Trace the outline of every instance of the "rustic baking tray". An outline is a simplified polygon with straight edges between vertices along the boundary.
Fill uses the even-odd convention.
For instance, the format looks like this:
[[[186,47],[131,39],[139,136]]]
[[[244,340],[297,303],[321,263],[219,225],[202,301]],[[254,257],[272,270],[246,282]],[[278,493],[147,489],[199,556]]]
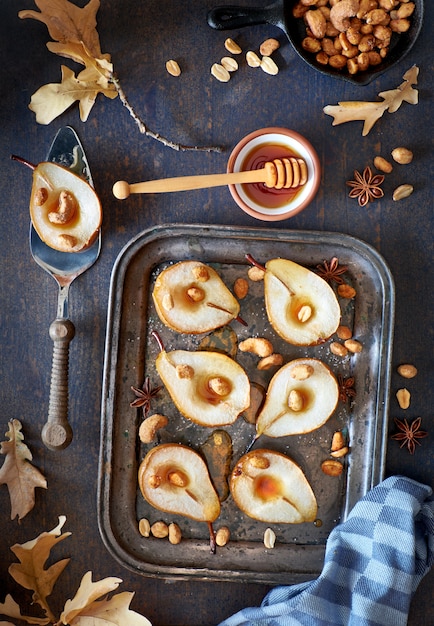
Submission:
[[[147,230],[131,241],[120,254],[113,269],[109,305],[103,388],[98,508],[100,531],[105,545],[118,561],[131,570],[152,577],[239,581],[277,584],[297,582],[315,577],[321,572],[327,536],[363,495],[383,478],[386,447],[388,400],[394,312],[394,289],[392,276],[380,255],[366,243],[344,234],[199,225],[164,225]],[[223,502],[221,514],[214,527],[226,525],[231,529],[231,541],[211,555],[207,524],[156,511],[145,502],[138,488],[137,469],[149,446],[140,443],[138,429],[143,417],[140,410],[129,407],[134,397],[131,386],[140,387],[147,376],[153,386],[161,384],[154,364],[159,348],[151,332],[158,331],[167,350],[197,348],[204,336],[185,336],[167,329],[156,316],[151,296],[154,280],[161,269],[176,261],[192,259],[211,264],[230,288],[237,277],[248,275],[247,252],[263,263],[274,257],[288,258],[312,269],[335,256],[348,268],[344,279],[356,289],[357,295],[353,300],[340,300],[343,322],[352,328],[353,334],[363,345],[363,352],[343,358],[330,354],[329,343],[309,348],[294,347],[277,338],[267,320],[263,304],[263,283],[251,283],[249,294],[241,303],[241,315],[247,326],[235,321],[230,325],[240,340],[256,334],[269,337],[286,362],[294,358],[307,355],[321,359],[344,378],[354,377],[356,396],[345,403],[340,401],[335,412],[324,426],[310,434],[274,439],[261,436],[260,445],[284,452],[299,464],[309,480],[318,501],[318,520],[314,523],[272,526],[277,538],[274,550],[264,548],[263,537],[267,524],[253,520],[240,512],[230,497]],[[192,423],[179,415],[164,388],[153,401],[152,410],[169,416],[169,424],[160,434],[160,442],[179,442],[199,450],[212,431]],[[331,436],[336,429],[342,429],[348,434],[351,450],[345,458],[345,470],[339,478],[327,477],[320,469],[321,462],[329,457]],[[150,521],[177,521],[184,539],[176,546],[167,540],[141,536],[137,524],[143,516]],[[232,439],[234,464],[254,438],[254,426],[241,416],[227,430]],[[254,356],[238,352],[237,358],[252,380],[266,387],[273,371],[258,372]]]

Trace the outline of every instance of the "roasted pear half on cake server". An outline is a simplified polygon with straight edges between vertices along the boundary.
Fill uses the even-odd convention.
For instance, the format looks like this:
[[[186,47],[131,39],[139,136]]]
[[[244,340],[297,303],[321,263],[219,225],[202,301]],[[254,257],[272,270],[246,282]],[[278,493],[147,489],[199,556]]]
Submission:
[[[228,289],[219,275],[213,268],[199,261],[181,261],[164,269],[157,277],[152,294],[153,299],[157,313],[162,322],[171,329],[181,333],[198,334],[208,332],[223,326],[238,317],[240,306],[237,300]]]
[[[216,427],[231,424],[237,419],[238,415],[248,408],[250,403],[250,385],[248,377],[243,368],[230,357],[222,353],[210,351],[197,351],[175,350],[168,352],[163,349],[158,355],[156,361],[156,368],[175,405],[184,416],[194,422],[203,426]]]
[[[189,447],[179,444],[162,444],[151,449],[140,464],[138,472],[138,481],[141,492],[146,501],[156,509],[207,523],[210,533],[210,543],[211,551],[215,552],[215,539],[212,524],[220,514],[220,501],[211,481],[206,464],[199,454]]]
[[[230,481],[230,490],[235,503],[246,515],[257,520],[270,523],[284,523],[293,524],[312,521],[316,520],[317,510],[317,502],[311,486],[299,466],[287,456],[279,452],[263,449],[259,449],[249,452],[240,458],[231,474]]]
[[[292,361],[280,368],[271,379],[268,387],[265,401],[256,423],[256,438],[263,434],[272,437],[278,437],[308,433],[322,426],[329,418],[337,406],[339,394],[338,382],[329,367],[320,360],[313,358],[300,358]]]
[[[268,261],[265,266],[264,283],[264,293],[266,310],[269,321],[276,333],[290,344],[306,346],[315,345],[323,342],[333,335],[340,323],[341,313],[338,301],[333,290],[325,280],[310,270],[290,260],[278,258]]]

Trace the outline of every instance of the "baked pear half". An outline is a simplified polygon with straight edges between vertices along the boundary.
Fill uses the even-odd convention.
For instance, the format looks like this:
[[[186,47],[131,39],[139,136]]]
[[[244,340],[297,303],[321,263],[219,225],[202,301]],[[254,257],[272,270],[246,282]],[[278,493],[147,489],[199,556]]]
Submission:
[[[281,367],[274,375],[270,381],[267,391],[265,402],[256,422],[257,437],[264,434],[270,437],[280,437],[308,433],[320,427],[327,421],[334,411],[338,403],[339,393],[338,383],[330,368],[320,360],[312,358],[300,358],[292,361]]]
[[[268,261],[265,266],[266,270],[264,277],[264,293],[266,310],[269,321],[276,333],[286,341],[293,345],[310,346],[322,343],[334,334],[340,322],[341,314],[339,303],[333,290],[325,280],[310,270],[290,260],[278,258]]]
[[[30,214],[33,225],[41,240],[51,248],[64,252],[80,252],[91,245],[98,234],[102,220],[102,208],[98,197],[92,186],[88,184],[85,180],[67,168],[53,162],[41,162],[34,168],[32,190],[30,201]]]
[[[258,449],[250,452],[241,457],[230,476],[230,491],[237,506],[247,515],[252,518],[263,522],[293,524],[315,521],[317,514],[317,502],[311,486],[299,466],[288,457],[281,453],[265,449]]]
[[[152,294],[153,299],[157,313],[162,322],[171,329],[180,333],[197,334],[208,332],[225,325],[237,317],[239,313],[240,306],[237,300],[228,289],[219,275],[213,268],[199,261],[181,261],[164,269],[157,277]]]
[[[139,466],[138,475],[139,486],[142,494],[146,501],[158,510],[187,517],[198,521],[211,522],[215,521],[220,513],[220,501],[211,481],[206,464],[199,454],[189,447],[179,444],[162,444],[151,449],[146,455]]]
[[[176,350],[168,352],[161,350],[156,359],[156,368],[175,405],[184,416],[194,422],[203,426],[217,427],[233,423],[242,412],[250,406],[250,385],[248,377],[243,368],[230,357],[222,353],[211,351],[196,351]]]

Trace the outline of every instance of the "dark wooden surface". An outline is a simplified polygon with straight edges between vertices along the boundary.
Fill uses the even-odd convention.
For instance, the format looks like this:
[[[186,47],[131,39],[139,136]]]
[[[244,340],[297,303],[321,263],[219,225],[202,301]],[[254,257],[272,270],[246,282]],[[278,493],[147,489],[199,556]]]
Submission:
[[[35,7],[30,0],[3,0],[0,33],[2,56],[0,71],[0,187],[1,191],[0,304],[0,432],[2,441],[9,420],[19,418],[34,462],[47,477],[48,490],[37,490],[35,508],[20,523],[11,519],[6,485],[0,487],[0,603],[7,591],[19,600],[24,594],[6,572],[14,557],[8,548],[53,528],[62,513],[68,518],[64,529],[73,534],[56,549],[55,559],[70,555],[72,560],[55,587],[51,605],[59,613],[65,600],[74,595],[83,574],[90,569],[95,579],[117,575],[124,581],[120,589],[137,592],[131,607],[149,617],[155,626],[211,626],[244,606],[259,604],[267,590],[263,585],[152,580],[131,573],[111,558],[98,533],[96,505],[100,422],[100,401],[109,282],[112,265],[123,246],[137,233],[154,224],[194,222],[262,226],[236,208],[226,188],[135,198],[121,204],[112,197],[111,186],[119,177],[132,181],[169,176],[224,171],[230,148],[247,133],[263,126],[281,125],[300,131],[315,145],[324,168],[321,189],[311,206],[289,221],[273,224],[272,228],[307,229],[349,233],[372,244],[387,260],[396,282],[396,317],[390,418],[408,416],[398,408],[393,394],[402,383],[394,371],[400,362],[414,362],[419,376],[408,384],[413,396],[408,418],[421,417],[429,435],[413,457],[389,439],[386,475],[400,473],[433,486],[434,387],[433,382],[433,195],[432,137],[433,55],[432,46],[434,7],[428,0],[424,28],[413,50],[400,64],[368,86],[358,87],[317,74],[299,60],[281,32],[272,26],[258,26],[231,33],[244,49],[256,49],[267,36],[277,36],[282,45],[276,57],[281,72],[275,78],[243,65],[228,84],[220,84],[210,76],[209,67],[223,56],[226,33],[213,32],[206,24],[206,12],[215,4],[209,0],[191,0],[187,3],[150,0],[103,0],[97,18],[103,52],[109,52],[128,98],[151,129],[182,143],[224,145],[221,155],[196,152],[177,153],[141,135],[119,100],[110,101],[99,96],[86,124],[80,122],[76,106],[48,126],[38,125],[27,107],[32,93],[43,84],[60,81],[60,58],[47,51],[48,34],[44,25],[33,20],[19,21],[17,10]],[[77,328],[70,355],[70,416],[75,435],[72,445],[61,453],[48,452],[41,443],[40,430],[46,418],[52,344],[47,330],[56,313],[57,286],[31,259],[28,245],[30,172],[8,158],[13,152],[35,162],[43,159],[58,127],[71,124],[82,138],[104,209],[103,246],[99,262],[72,285],[70,314]],[[367,137],[361,137],[361,122],[335,127],[321,109],[340,100],[376,100],[378,92],[397,87],[412,64],[420,66],[418,106],[404,104],[394,115],[386,112]],[[398,144],[410,147],[416,156],[410,166],[395,167],[384,183],[385,198],[363,210],[347,196],[346,180],[370,163],[377,152],[387,156]],[[433,577],[432,571],[416,591],[409,618],[410,626],[434,624]],[[390,200],[393,187],[406,182],[414,184],[414,195],[399,204]],[[168,58],[178,58],[184,72],[177,80],[167,75],[163,65]]]

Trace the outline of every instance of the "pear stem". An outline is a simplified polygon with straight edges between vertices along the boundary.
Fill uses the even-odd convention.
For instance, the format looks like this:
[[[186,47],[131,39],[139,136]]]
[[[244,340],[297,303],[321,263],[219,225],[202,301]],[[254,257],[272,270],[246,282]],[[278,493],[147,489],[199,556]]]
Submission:
[[[264,271],[265,273],[266,269],[263,265],[262,265],[257,262],[252,255],[248,254],[246,254],[245,257],[248,262],[252,265]]]
[[[36,169],[36,165],[30,162],[22,157],[15,155],[11,155],[11,160],[14,160],[20,163],[25,165],[31,169],[34,170]]]
[[[210,302],[207,302],[206,305],[210,307],[224,312],[232,316],[232,313],[226,309],[220,306]],[[240,323],[245,326],[249,325],[247,324],[239,315],[234,318],[235,319]]]
[[[215,533],[213,527],[212,522],[207,522],[209,530],[210,538],[210,552],[213,554],[217,553],[216,552],[216,544]]]
[[[164,352],[165,350],[164,345],[157,331],[152,331],[151,334],[155,339],[157,342],[160,352]]]

